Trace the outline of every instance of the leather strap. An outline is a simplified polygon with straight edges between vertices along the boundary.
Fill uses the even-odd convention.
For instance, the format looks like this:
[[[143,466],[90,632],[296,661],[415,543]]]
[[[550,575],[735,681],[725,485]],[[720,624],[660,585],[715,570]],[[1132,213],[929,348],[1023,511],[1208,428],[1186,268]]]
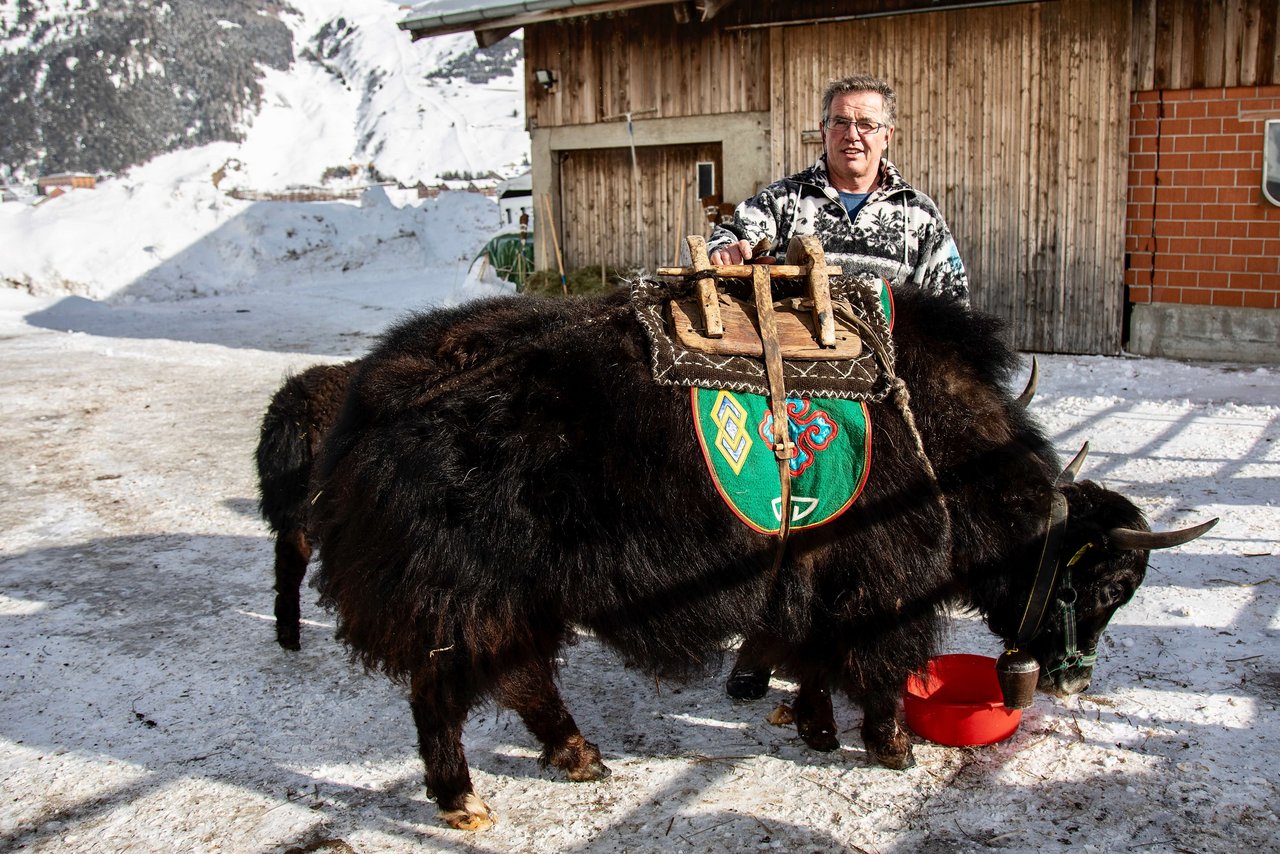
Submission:
[[[1060,554],[1067,525],[1068,505],[1065,496],[1056,488],[1053,493],[1042,551],[1032,589],[1020,623],[1014,638],[1014,648],[1022,648],[1039,633],[1040,626],[1054,589],[1058,571]]]
[[[777,326],[774,312],[770,271],[767,266],[758,265],[753,268],[753,290],[769,389],[770,406],[773,418],[773,450],[778,461],[781,499],[778,555],[775,562],[775,571],[780,566],[782,554],[791,526],[791,492],[790,461],[795,455],[795,445],[790,441],[782,354],[778,339]]]

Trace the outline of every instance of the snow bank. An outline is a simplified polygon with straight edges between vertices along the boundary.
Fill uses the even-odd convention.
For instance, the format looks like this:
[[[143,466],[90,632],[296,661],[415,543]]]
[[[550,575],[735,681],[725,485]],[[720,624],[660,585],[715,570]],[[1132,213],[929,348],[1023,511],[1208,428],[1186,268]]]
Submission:
[[[254,286],[286,284],[324,271],[364,269],[402,272],[471,258],[499,224],[496,202],[477,193],[454,192],[397,207],[380,186],[367,189],[357,200],[317,202],[247,201],[231,198],[212,184],[220,149],[169,154],[93,191],[76,191],[35,206],[12,204],[0,206],[0,233],[8,236],[1,274],[6,282],[39,296],[67,294],[120,302],[169,300],[237,293]]]

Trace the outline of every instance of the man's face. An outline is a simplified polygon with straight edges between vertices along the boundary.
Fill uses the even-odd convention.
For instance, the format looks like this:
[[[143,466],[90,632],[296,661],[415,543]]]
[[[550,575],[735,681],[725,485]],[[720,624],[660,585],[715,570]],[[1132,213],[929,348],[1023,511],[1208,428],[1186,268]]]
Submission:
[[[839,189],[857,189],[856,185],[873,178],[878,172],[882,156],[890,141],[894,128],[888,125],[882,96],[875,92],[840,93],[832,101],[822,127],[822,135],[831,181]],[[858,121],[874,123],[881,126],[871,133],[859,132],[857,125]]]

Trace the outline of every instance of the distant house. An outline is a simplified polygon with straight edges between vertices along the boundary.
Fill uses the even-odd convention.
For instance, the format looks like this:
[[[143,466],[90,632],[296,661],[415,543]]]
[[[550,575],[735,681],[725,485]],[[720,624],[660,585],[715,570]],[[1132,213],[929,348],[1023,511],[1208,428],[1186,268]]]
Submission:
[[[96,185],[96,176],[85,173],[58,173],[37,178],[37,191],[39,195],[48,196],[55,196],[71,189],[94,189]]]
[[[501,226],[518,226],[522,215],[527,216],[527,223],[531,224],[534,217],[534,210],[531,173],[527,173],[499,183],[497,188],[500,222]]]
[[[1280,209],[1263,195],[1263,144],[1266,121],[1280,118],[1280,4],[1273,0],[1059,0],[1050,3],[1009,0],[582,0],[436,0],[415,5],[399,25],[415,38],[470,30],[486,46],[523,27],[527,116],[535,209],[548,196],[566,267],[669,264],[682,234],[709,231],[709,219],[773,179],[807,166],[820,154],[819,98],[829,80],[864,70],[887,78],[899,91],[898,127],[890,155],[910,181],[934,196],[948,219],[973,282],[973,303],[1008,322],[1011,342],[1021,350],[1112,354],[1122,351],[1177,357],[1280,362]],[[537,267],[548,269],[547,247],[538,245]]]

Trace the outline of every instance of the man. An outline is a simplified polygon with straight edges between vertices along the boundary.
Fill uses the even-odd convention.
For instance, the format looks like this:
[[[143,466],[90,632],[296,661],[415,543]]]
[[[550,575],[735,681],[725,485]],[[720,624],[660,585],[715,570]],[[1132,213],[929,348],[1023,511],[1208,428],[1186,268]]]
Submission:
[[[968,302],[968,279],[950,231],[937,207],[928,196],[910,186],[885,155],[895,130],[897,97],[893,89],[884,81],[869,75],[857,75],[832,82],[823,95],[821,131],[824,153],[812,167],[772,184],[737,207],[731,221],[716,227],[707,243],[712,264],[738,264],[750,259],[756,247],[765,244],[764,254],[784,253],[792,235],[817,235],[831,264],[841,266],[846,273],[866,271],[885,277],[893,287],[916,286]]]
[[[968,303],[968,278],[949,229],[933,200],[908,184],[885,155],[895,130],[897,95],[885,81],[870,75],[856,75],[832,82],[823,95],[821,129],[824,153],[812,167],[772,184],[737,207],[731,221],[716,227],[707,243],[712,264],[738,264],[751,259],[757,247],[766,255],[785,251],[793,235],[817,235],[830,264],[841,266],[846,273],[869,271],[886,279],[895,288],[915,286]],[[771,669],[758,663],[754,638],[747,638],[727,683],[728,694],[735,699],[756,699],[767,693]]]

